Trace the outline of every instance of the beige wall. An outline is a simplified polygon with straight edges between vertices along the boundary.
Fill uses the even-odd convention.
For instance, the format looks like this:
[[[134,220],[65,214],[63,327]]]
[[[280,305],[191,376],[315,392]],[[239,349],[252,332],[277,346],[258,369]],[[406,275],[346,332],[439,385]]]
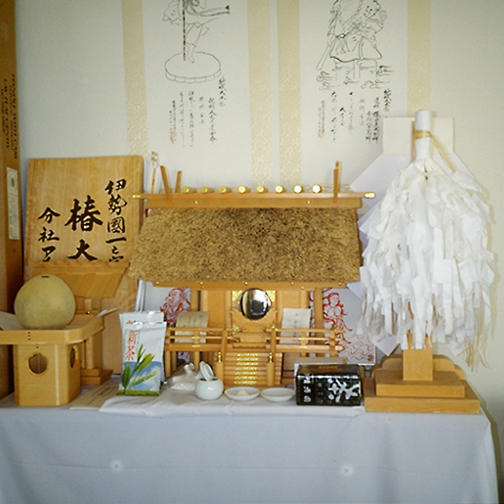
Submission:
[[[480,368],[474,371],[467,370],[467,378],[482,398],[488,412],[496,424],[495,432],[501,447],[500,453],[504,453],[504,315],[503,311],[504,289],[501,276],[504,266],[504,237],[502,220],[504,213],[504,198],[502,192],[504,185],[504,172],[502,158],[504,135],[504,31],[501,26],[504,19],[504,2],[500,0],[483,0],[476,2],[469,0],[431,0],[431,109],[441,116],[452,116],[455,121],[455,150],[477,179],[487,190],[493,216],[493,223],[491,231],[491,248],[496,254],[497,281],[493,294],[495,327],[488,339],[487,352],[488,368]]]
[[[129,153],[121,11],[123,2],[136,2],[129,0],[17,0],[17,28],[21,156],[24,170],[29,157],[85,156]],[[504,198],[500,192],[504,186],[502,161],[504,104],[504,29],[504,2],[500,0],[431,0],[430,5],[430,25],[423,26],[430,48],[430,86],[426,94],[431,100],[426,105],[438,116],[453,117],[455,122],[455,150],[488,192],[494,220],[491,236],[491,248],[496,253],[498,272],[503,269],[504,241],[501,222]],[[487,348],[488,366],[475,371],[467,370],[468,379],[480,396],[496,426],[496,435],[504,448],[504,365],[500,362],[504,357],[504,317],[502,309],[504,290],[499,277],[493,295],[495,323]],[[428,1],[410,0],[415,3],[428,5]]]
[[[102,155],[127,153],[126,98],[123,57],[123,41],[120,0],[16,0],[17,32],[17,46],[21,156],[25,163],[28,157],[52,157]]]

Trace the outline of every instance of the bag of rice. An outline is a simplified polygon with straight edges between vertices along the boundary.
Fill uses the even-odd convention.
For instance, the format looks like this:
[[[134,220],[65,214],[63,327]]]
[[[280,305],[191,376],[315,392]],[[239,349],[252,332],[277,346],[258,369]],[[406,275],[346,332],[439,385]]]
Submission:
[[[159,395],[161,384],[164,380],[163,354],[166,329],[166,324],[163,320],[163,312],[132,312],[120,314],[122,333],[123,361],[118,394],[123,395]]]

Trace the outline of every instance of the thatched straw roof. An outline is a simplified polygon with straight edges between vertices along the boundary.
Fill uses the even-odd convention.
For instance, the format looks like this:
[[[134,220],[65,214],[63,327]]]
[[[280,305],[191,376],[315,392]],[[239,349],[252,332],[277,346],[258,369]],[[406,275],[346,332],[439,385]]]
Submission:
[[[361,252],[357,226],[357,217],[355,209],[271,209],[235,209],[169,209],[155,210],[146,218],[139,236],[131,264],[130,275],[146,280],[171,285],[198,282],[232,282],[236,281],[285,282],[319,282],[327,286],[342,286],[349,282],[358,280],[361,261]]]

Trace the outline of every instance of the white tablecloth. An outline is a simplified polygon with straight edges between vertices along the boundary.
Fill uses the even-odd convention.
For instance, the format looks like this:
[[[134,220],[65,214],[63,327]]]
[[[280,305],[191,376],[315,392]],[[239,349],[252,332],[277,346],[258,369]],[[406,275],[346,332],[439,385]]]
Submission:
[[[153,416],[120,412],[58,408],[16,408],[10,397],[0,402],[0,504],[157,503],[289,503],[377,503],[482,504],[498,502],[494,449],[489,421],[484,414],[468,415],[367,413],[360,408],[350,412],[334,407],[275,405],[260,399],[238,405],[200,403],[190,400],[191,407],[173,403],[169,414]]]
[[[224,394],[217,400],[205,401],[198,399],[194,393],[172,390],[166,386],[158,397],[154,397],[117,395],[107,400],[100,410],[103,413],[112,413],[116,414],[164,417],[173,416],[215,416],[230,415],[235,416],[239,415],[250,416],[258,415],[263,416],[287,415],[308,416],[355,416],[365,413],[364,406],[335,408],[331,407],[321,407],[297,406],[294,398],[286,402],[272,402],[259,396],[252,400],[243,401],[231,400]]]

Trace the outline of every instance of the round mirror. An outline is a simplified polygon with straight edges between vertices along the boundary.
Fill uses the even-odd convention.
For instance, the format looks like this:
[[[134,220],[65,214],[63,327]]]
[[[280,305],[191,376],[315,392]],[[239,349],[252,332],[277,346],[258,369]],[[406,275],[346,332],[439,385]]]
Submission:
[[[258,320],[265,316],[268,312],[271,306],[271,301],[266,292],[260,289],[250,289],[243,292],[239,299],[239,306],[242,313],[245,317],[251,320]]]

